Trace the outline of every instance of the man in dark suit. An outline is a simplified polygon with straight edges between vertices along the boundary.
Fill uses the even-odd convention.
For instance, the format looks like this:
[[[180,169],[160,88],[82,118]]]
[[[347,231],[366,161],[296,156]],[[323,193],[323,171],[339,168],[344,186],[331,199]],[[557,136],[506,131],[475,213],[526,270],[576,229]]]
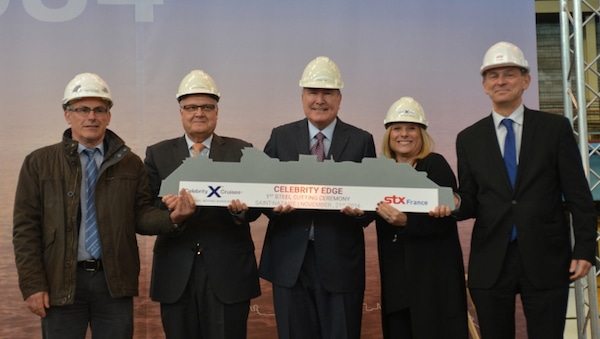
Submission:
[[[249,225],[261,213],[250,211],[241,201],[233,201],[227,208],[211,207],[198,207],[195,214],[180,227],[181,232],[174,236],[159,236],[155,244],[150,295],[152,299],[161,303],[161,316],[166,338],[226,338],[237,339],[246,337],[247,323],[250,299],[260,294],[256,260]],[[181,82],[177,96],[185,136],[160,142],[147,148],[145,164],[149,174],[151,188],[155,197],[159,193],[161,181],[174,171],[188,156],[207,156],[216,161],[239,162],[242,154],[241,149],[253,146],[243,140],[219,136],[214,133],[216,127],[220,94],[212,78],[203,71],[193,70]]]
[[[365,280],[364,228],[370,219],[364,217],[362,211],[347,207],[340,211],[295,210],[290,206],[278,206],[271,213],[261,258],[260,271],[261,277],[273,283],[273,295],[279,338],[359,338]],[[265,153],[282,161],[297,161],[300,154],[316,154],[319,161],[325,158],[341,161],[359,162],[365,157],[375,157],[375,150],[372,134],[342,122],[337,116],[342,97],[340,90],[343,86],[339,70],[333,61],[325,57],[318,57],[308,64],[300,81],[303,109],[307,118],[274,128],[265,148]]]
[[[481,68],[483,88],[492,101],[492,113],[459,133],[456,143],[458,162],[460,205],[458,216],[462,218],[476,218],[472,236],[469,266],[468,284],[477,312],[482,338],[515,338],[514,315],[516,293],[521,295],[530,339],[563,338],[569,283],[587,275],[595,256],[596,217],[592,199],[574,136],[568,120],[561,116],[532,110],[523,106],[522,95],[530,83],[529,66],[520,49],[511,43],[501,42],[492,46],[485,54]],[[573,220],[574,246],[571,250],[568,213]]]

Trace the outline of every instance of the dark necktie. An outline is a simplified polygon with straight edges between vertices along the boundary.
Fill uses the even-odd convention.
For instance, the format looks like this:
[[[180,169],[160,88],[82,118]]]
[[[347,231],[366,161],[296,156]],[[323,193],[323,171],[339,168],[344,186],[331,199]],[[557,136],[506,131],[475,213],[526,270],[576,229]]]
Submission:
[[[319,132],[314,136],[317,140],[315,144],[310,148],[310,152],[312,155],[316,155],[317,159],[317,161],[321,162],[324,160],[325,156],[324,145],[324,141],[325,137],[323,133]],[[310,240],[314,240],[314,220],[311,224],[309,231],[309,238]]]
[[[505,165],[512,188],[514,189],[515,185],[517,170],[516,144],[513,126],[513,120],[506,118],[500,122],[506,127],[507,133],[504,144],[504,154],[503,156]],[[517,232],[516,225],[513,225],[510,240],[513,241],[517,238]]]
[[[88,149],[84,150],[88,160],[85,168],[86,174],[86,200],[85,239],[85,247],[88,253],[94,258],[99,258],[101,254],[101,246],[98,231],[95,203],[95,187],[97,179],[98,170],[94,156],[98,149],[94,148],[95,149]]]
[[[315,136],[316,140],[317,139],[316,143],[312,146],[310,150],[311,154],[316,155],[319,162],[321,162],[325,159],[325,154],[324,149],[325,151],[324,143],[325,135],[320,132],[318,132]]]

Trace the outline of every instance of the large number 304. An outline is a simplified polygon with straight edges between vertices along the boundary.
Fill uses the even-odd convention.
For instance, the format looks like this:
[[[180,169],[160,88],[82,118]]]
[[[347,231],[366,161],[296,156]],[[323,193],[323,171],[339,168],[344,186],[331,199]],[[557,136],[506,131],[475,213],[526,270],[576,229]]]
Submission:
[[[79,16],[86,8],[88,0],[68,0],[62,7],[56,8],[50,8],[45,5],[42,0],[22,0],[23,7],[29,15],[38,20],[46,22],[65,22],[73,19]],[[135,9],[135,22],[152,22],[154,19],[154,5],[162,5],[164,0],[96,0],[99,5],[133,5]],[[8,7],[10,0],[0,0],[0,15],[4,14]]]

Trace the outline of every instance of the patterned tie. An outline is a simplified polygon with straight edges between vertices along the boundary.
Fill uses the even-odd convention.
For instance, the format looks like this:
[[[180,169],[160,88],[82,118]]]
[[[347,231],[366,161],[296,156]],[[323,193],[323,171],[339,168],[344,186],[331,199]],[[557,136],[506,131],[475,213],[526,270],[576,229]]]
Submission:
[[[317,142],[311,147],[310,151],[312,155],[316,155],[319,162],[323,161],[325,157],[324,147],[324,143],[325,135],[320,132],[319,132],[314,136],[317,140]]]
[[[98,150],[96,148],[92,149],[85,149],[84,151],[87,156],[87,162],[85,170],[86,172],[86,205],[85,234],[85,247],[88,253],[94,258],[99,258],[101,254],[101,246],[98,234],[98,230],[96,214],[95,199],[95,187],[97,179],[98,170],[94,156]]]
[[[199,156],[202,152],[205,147],[202,143],[194,143],[192,146],[192,156],[195,157]]]
[[[316,155],[317,159],[317,161],[322,162],[323,162],[325,157],[324,146],[324,141],[325,137],[323,133],[319,132],[314,136],[317,140],[317,142],[310,148],[310,152],[312,155]],[[309,231],[309,240],[314,240],[315,236],[314,235],[314,220],[311,224]]]
[[[506,127],[507,133],[505,140],[504,147],[504,156],[503,156],[505,165],[511,184],[512,188],[514,189],[516,179],[517,169],[516,145],[515,136],[513,128],[513,120],[506,118],[500,122]],[[517,236],[517,232],[516,225],[513,225],[510,240],[512,241],[516,240]]]

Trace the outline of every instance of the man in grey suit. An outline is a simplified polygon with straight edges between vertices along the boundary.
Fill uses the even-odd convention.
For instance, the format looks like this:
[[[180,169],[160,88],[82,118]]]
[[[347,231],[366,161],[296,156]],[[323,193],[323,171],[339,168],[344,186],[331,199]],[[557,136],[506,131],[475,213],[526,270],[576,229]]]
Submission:
[[[481,69],[483,89],[492,101],[492,113],[459,133],[456,143],[458,163],[460,206],[458,214],[459,218],[476,218],[472,236],[469,265],[468,284],[477,312],[482,338],[514,338],[515,332],[514,320],[515,296],[520,293],[527,322],[528,337],[532,339],[563,338],[569,283],[586,275],[595,259],[596,235],[596,217],[592,199],[573,133],[568,120],[561,116],[532,110],[523,105],[522,95],[530,83],[529,66],[521,50],[511,43],[499,42],[489,48],[484,57]],[[571,250],[569,224],[569,213],[573,222],[574,246]]]
[[[152,299],[161,303],[161,316],[166,338],[226,338],[237,339],[246,337],[250,299],[258,296],[260,292],[254,246],[251,238],[249,222],[257,219],[261,212],[250,211],[244,203],[235,200],[227,208],[211,207],[198,207],[195,214],[180,226],[181,231],[176,236],[159,236],[155,242],[150,294]],[[207,156],[215,161],[239,162],[242,154],[241,149],[253,146],[243,140],[220,136],[214,133],[217,122],[220,94],[212,77],[200,70],[192,70],[181,82],[177,95],[182,123],[185,133],[182,137],[163,141],[147,148],[145,162],[154,196],[158,196],[162,180],[179,167],[184,159],[191,156]]]
[[[340,211],[294,210],[291,206],[277,206],[269,215],[269,222],[261,258],[260,269],[261,277],[273,283],[274,304],[279,338],[360,338],[360,333],[365,277],[365,261],[363,228],[367,226],[370,219],[364,217],[362,211],[347,207]],[[364,157],[376,157],[372,134],[345,123],[337,117],[342,97],[340,90],[343,85],[337,65],[327,57],[318,57],[307,65],[301,80],[303,109],[307,118],[274,128],[265,148],[265,153],[282,161],[297,161],[300,154],[316,154],[319,160],[326,158],[335,160],[360,162]]]

